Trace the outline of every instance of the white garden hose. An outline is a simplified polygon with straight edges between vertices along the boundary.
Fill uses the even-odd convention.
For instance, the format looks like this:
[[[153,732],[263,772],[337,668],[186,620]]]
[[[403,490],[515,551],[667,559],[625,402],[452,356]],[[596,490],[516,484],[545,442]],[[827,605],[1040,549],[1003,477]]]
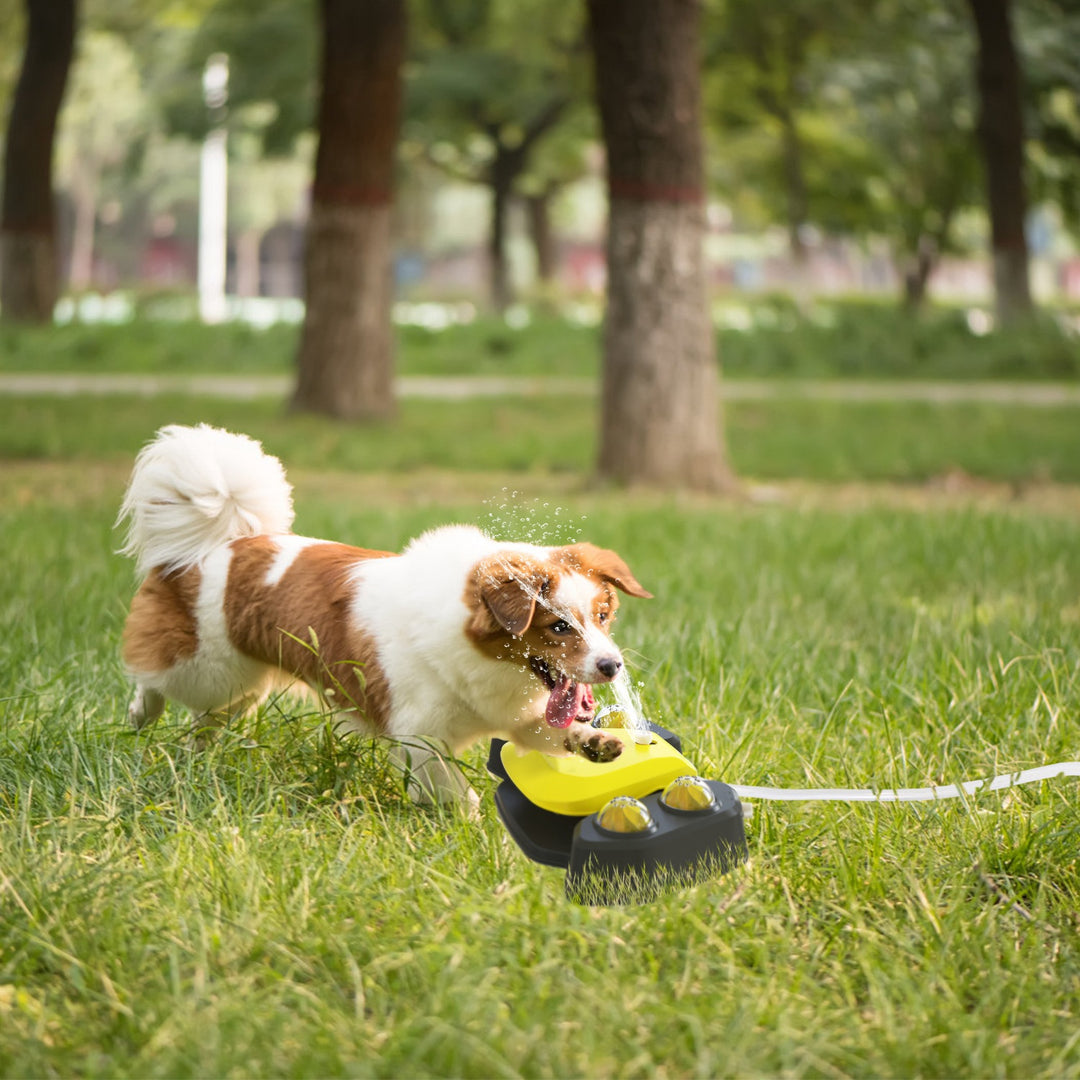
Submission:
[[[1080,777],[1080,762],[1073,761],[1041,766],[1014,773],[999,775],[988,781],[979,779],[951,785],[917,788],[885,789],[878,791],[872,789],[816,788],[781,788],[734,784],[729,785],[741,799],[779,801],[824,801],[893,803],[898,802],[929,802],[971,795],[982,790],[992,791],[1002,790],[1063,776],[1068,777]]]

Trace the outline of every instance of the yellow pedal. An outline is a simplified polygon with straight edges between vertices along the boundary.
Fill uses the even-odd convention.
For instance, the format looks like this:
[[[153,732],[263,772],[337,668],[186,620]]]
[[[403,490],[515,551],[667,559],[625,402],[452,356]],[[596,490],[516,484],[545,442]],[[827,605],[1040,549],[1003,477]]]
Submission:
[[[636,744],[628,729],[608,728],[608,732],[622,737],[625,746],[622,754],[612,761],[601,763],[591,762],[578,755],[556,757],[533,751],[521,755],[512,744],[506,743],[501,750],[501,763],[512,781],[530,802],[554,813],[571,816],[584,816],[597,812],[615,795],[627,795],[639,798],[660,790],[677,777],[697,774],[694,766],[666,740],[655,734],[648,745]]]

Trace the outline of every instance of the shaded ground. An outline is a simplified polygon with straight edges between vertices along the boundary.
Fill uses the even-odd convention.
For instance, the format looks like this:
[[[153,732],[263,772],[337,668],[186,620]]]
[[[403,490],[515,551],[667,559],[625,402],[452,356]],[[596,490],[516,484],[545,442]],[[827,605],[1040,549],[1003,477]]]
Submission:
[[[927,510],[962,508],[1028,511],[1080,518],[1080,485],[1037,481],[1018,483],[984,480],[955,470],[922,483],[880,482],[818,482],[798,480],[757,483],[748,479],[743,496],[736,498],[679,493],[613,490],[593,487],[587,479],[572,481],[564,475],[474,472],[425,468],[403,473],[356,473],[326,470],[290,469],[289,475],[300,498],[323,499],[335,496],[361,505],[408,506],[479,506],[491,500],[507,501],[509,490],[523,501],[548,496],[570,501],[635,503],[641,506],[717,506],[734,501],[749,505],[852,510],[875,507]],[[0,474],[0,509],[50,505],[61,506],[93,505],[110,498],[118,504],[130,473],[130,463],[105,462],[4,461]]]

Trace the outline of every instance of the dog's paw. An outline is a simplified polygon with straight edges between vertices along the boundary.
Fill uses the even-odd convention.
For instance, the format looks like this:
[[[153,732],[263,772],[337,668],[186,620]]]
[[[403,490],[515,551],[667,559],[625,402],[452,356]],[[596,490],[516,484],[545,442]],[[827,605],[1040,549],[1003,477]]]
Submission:
[[[140,730],[158,718],[164,710],[166,702],[164,696],[152,689],[137,685],[128,712],[128,719],[133,728]]]
[[[566,746],[569,751],[580,755],[593,762],[601,763],[611,761],[619,757],[624,748],[622,740],[606,731],[594,729],[583,725],[583,730],[567,737]]]

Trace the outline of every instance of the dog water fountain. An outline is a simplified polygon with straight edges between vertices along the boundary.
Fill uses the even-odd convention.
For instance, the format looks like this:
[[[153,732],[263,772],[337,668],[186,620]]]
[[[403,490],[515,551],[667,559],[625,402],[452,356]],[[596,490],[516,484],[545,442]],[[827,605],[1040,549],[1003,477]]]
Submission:
[[[681,742],[674,733],[642,719],[628,684],[616,690],[621,703],[600,710],[594,723],[621,737],[625,750],[613,761],[593,762],[576,755],[557,757],[534,751],[522,754],[511,744],[493,739],[487,769],[500,780],[494,796],[499,815],[511,836],[532,861],[566,870],[565,888],[568,898],[580,903],[607,904],[648,901],[671,886],[689,884],[726,872],[747,857],[742,804],[733,788],[719,781],[703,778],[681,751]]]

